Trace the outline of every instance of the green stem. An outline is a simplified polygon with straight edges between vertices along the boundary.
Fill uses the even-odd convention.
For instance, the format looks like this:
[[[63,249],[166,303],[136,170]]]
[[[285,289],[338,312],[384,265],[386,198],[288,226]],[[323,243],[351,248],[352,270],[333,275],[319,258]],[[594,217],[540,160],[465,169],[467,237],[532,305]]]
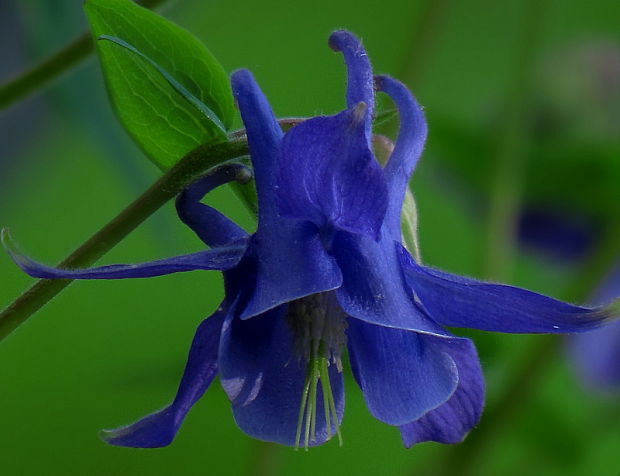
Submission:
[[[483,274],[489,279],[506,280],[510,270],[510,265],[514,262],[516,217],[520,206],[521,183],[524,159],[527,153],[530,139],[529,116],[531,97],[531,84],[538,46],[540,42],[545,10],[547,9],[546,1],[530,0],[527,4],[516,58],[514,63],[518,66],[513,74],[499,132],[496,159],[490,194],[486,243],[487,243]]]
[[[61,268],[81,268],[90,266],[117,244],[141,223],[200,175],[225,161],[248,154],[247,141],[231,141],[212,145],[199,147],[183,158],[144,193],[58,265]],[[70,284],[72,280],[39,280],[12,303],[0,313],[0,342],[21,324]]]
[[[412,35],[408,43],[409,47],[405,55],[405,61],[401,68],[400,76],[405,79],[408,84],[419,84],[422,74],[427,68],[427,61],[432,57],[433,49],[437,42],[437,38],[442,34],[442,26],[450,5],[450,0],[424,0],[421,4],[420,11],[417,17],[415,24],[411,29]]]
[[[280,473],[280,462],[282,449],[278,444],[256,440],[253,439],[254,453],[249,462],[246,473],[249,476],[274,476]]]
[[[0,110],[5,109],[45,86],[58,77],[64,72],[79,64],[93,51],[93,44],[91,36],[89,32],[83,34],[53,54],[44,59],[30,69],[18,75],[12,79],[0,85]],[[167,0],[143,0],[138,3],[152,10]]]

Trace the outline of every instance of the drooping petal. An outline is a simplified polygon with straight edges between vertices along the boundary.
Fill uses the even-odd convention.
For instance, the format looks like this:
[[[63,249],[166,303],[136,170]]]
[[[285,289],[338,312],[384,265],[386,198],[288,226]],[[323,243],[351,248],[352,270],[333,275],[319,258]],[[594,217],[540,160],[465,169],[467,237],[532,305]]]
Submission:
[[[78,269],[74,270],[53,268],[36,262],[19,252],[11,241],[7,231],[3,229],[2,240],[4,245],[14,262],[25,272],[31,276],[46,279],[112,279],[143,278],[196,270],[225,270],[230,269],[237,265],[243,256],[247,246],[247,240],[227,246],[212,249],[185,255],[138,264],[120,265],[110,265],[87,269]]]
[[[249,177],[250,172],[243,166],[239,164],[233,164],[220,167],[210,174],[203,177],[189,186],[179,194],[176,200],[176,209],[180,219],[193,230],[204,243],[211,247],[228,245],[240,239],[247,237],[247,233],[240,227],[216,210],[199,202],[205,195],[215,188],[225,183],[245,177]]]
[[[411,175],[422,152],[427,134],[427,127],[422,109],[405,86],[401,83],[387,76],[376,76],[376,87],[390,96],[398,108],[400,117],[400,129],[394,149],[384,169],[387,182],[389,199],[385,222],[387,229],[393,240],[400,241],[401,219],[401,211],[404,197]]]
[[[220,307],[213,315],[202,322],[199,326],[194,337],[189,353],[187,364],[176,396],[172,404],[128,426],[110,430],[102,430],[101,435],[102,439],[108,443],[119,446],[146,448],[162,447],[171,443],[189,410],[208,388],[217,372],[217,356],[222,324],[227,311],[224,307]]]
[[[343,274],[343,284],[336,291],[338,301],[346,314],[369,323],[383,326],[416,331],[443,336],[448,335],[442,328],[430,319],[414,304],[410,291],[405,282],[399,261],[397,245],[388,238],[382,237],[381,241],[377,242],[368,237],[342,232],[335,234],[332,246],[333,253]]]
[[[356,107],[336,115],[313,118],[305,121],[289,131],[284,138],[278,162],[277,196],[280,212],[284,216],[311,221],[321,229],[335,228],[377,237],[382,224],[387,204],[387,189],[382,169],[373,156],[364,138],[363,106]]]
[[[370,147],[372,121],[372,117],[374,110],[374,88],[372,70],[368,56],[359,39],[349,32],[343,30],[339,30],[332,33],[329,39],[329,45],[333,50],[342,52],[347,66],[347,91],[346,95],[348,108],[352,108],[360,102],[364,102],[367,106],[364,116],[364,125],[365,137],[368,147]]]
[[[274,193],[276,164],[283,133],[272,111],[266,98],[256,83],[251,73],[246,70],[238,70],[232,74],[231,79],[232,88],[246,131],[256,185],[258,202],[259,218],[258,228],[271,226],[271,219],[277,216],[277,212]]]
[[[246,129],[257,188],[259,211],[258,230],[252,238],[251,252],[253,256],[255,283],[245,309],[242,314],[243,319],[252,317],[293,299],[338,287],[341,282],[341,275],[332,257],[327,254],[321,242],[318,229],[314,226],[281,217],[275,200],[277,159],[282,137],[282,132],[263,94],[248,71],[240,70],[232,74],[232,85]]]
[[[617,300],[605,307],[582,307],[563,302],[540,294],[513,286],[483,282],[447,273],[431,268],[420,266],[413,262],[406,251],[402,250],[403,264],[408,283],[426,311],[437,322],[445,326],[473,328],[488,331],[515,333],[563,333],[582,332],[597,328],[620,315],[620,304]]]
[[[404,444],[408,448],[415,444],[426,441],[433,441],[446,444],[453,444],[461,442],[465,436],[479,421],[484,404],[484,380],[476,350],[472,342],[467,339],[434,339],[433,345],[450,356],[456,364],[458,371],[458,387],[454,393],[448,401],[413,422],[400,426],[400,429]]]
[[[418,333],[369,324],[357,319],[349,319],[347,333],[349,354],[354,375],[363,392],[368,408],[374,417],[390,425],[401,425],[417,419],[446,402],[455,391],[458,381],[457,367],[449,354],[444,351],[442,345],[436,345],[434,341],[446,339]]]
[[[255,438],[291,446],[295,445],[297,424],[305,376],[305,364],[297,361],[292,344],[292,334],[285,320],[286,306],[281,306],[256,318],[244,321],[237,318],[228,318],[224,326],[220,348],[220,376],[223,387],[232,403],[236,423],[247,434]],[[329,371],[331,384],[338,416],[341,422],[344,409],[344,393],[342,376],[332,364]],[[326,423],[322,405],[317,405],[316,438],[312,445],[323,443],[328,437]],[[322,392],[319,384],[317,402],[323,402]]]

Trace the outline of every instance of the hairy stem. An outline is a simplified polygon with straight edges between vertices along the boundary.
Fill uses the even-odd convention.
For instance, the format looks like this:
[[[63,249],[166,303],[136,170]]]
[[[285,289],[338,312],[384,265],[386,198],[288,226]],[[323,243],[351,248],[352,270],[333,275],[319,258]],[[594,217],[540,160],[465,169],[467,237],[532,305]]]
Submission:
[[[58,265],[61,268],[80,268],[90,266],[110,250],[147,218],[203,173],[224,162],[248,154],[247,141],[231,141],[212,145],[199,147],[183,158],[146,191],[111,221],[102,228]],[[39,280],[0,313],[0,341],[6,337],[21,324],[70,284],[72,280]]]
[[[45,86],[65,72],[83,61],[93,50],[93,43],[90,33],[86,32],[56,52],[46,58],[31,68],[0,85],[0,110],[5,109]],[[155,8],[167,0],[142,0],[138,3],[149,9]]]

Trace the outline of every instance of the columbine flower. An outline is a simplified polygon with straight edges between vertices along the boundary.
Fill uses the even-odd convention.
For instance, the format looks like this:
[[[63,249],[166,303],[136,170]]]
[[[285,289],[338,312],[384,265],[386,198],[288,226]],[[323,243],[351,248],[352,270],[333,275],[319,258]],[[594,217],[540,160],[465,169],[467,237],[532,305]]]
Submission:
[[[198,327],[176,398],[171,405],[127,427],[105,432],[104,438],[112,444],[141,447],[169,445],[189,409],[218,375],[230,400],[236,422],[243,431],[256,438],[292,446],[321,444],[339,431],[344,405],[342,354],[347,350],[353,374],[363,393],[370,412],[381,421],[399,428],[406,446],[429,440],[445,443],[458,443],[479,419],[483,404],[483,377],[472,341],[451,335],[442,325],[506,332],[572,332],[594,328],[609,317],[608,309],[590,309],[573,306],[526,290],[454,276],[416,263],[401,244],[400,217],[403,198],[426,137],[426,124],[419,106],[402,84],[386,76],[373,77],[366,53],[356,38],[341,30],[330,36],[331,47],[343,53],[348,69],[347,109],[337,115],[311,118],[283,134],[266,100],[248,71],[233,73],[232,86],[246,129],[258,194],[259,215],[257,232],[250,236],[218,212],[199,202],[204,194],[240,171],[225,167],[190,187],[176,201],[180,216],[212,250],[140,265],[102,267],[86,270],[59,270],[45,267],[13,251],[14,260],[30,275],[46,278],[118,278],[151,276],[195,269],[219,269],[224,271],[226,297],[218,310]],[[374,159],[370,146],[375,87],[392,98],[399,110],[401,125],[395,148],[384,168]]]

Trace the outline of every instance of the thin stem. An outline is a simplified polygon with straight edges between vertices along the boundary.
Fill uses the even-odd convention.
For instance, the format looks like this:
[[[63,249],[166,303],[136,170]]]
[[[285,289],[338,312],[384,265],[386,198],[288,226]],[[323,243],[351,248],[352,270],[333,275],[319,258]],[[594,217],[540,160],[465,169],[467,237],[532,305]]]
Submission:
[[[247,466],[248,470],[245,472],[249,476],[274,476],[280,473],[280,462],[281,448],[278,444],[256,440],[253,441],[255,451]]]
[[[86,32],[56,52],[44,59],[35,66],[0,85],[0,110],[5,109],[45,86],[65,72],[83,61],[93,50],[93,43],[90,33]],[[152,10],[167,0],[143,0],[138,3]]]
[[[247,142],[243,141],[231,141],[197,148],[182,159],[130,205],[59,264],[59,268],[78,268],[90,266],[117,244],[147,218],[175,196],[201,174],[228,160],[248,154]],[[72,280],[62,280],[39,280],[12,303],[0,313],[0,342],[15,329],[70,284]]]
[[[309,117],[287,117],[278,119],[278,122],[283,131],[285,132],[289,130],[293,127],[309,119]],[[228,135],[230,139],[246,139],[246,129],[240,129],[230,132]]]
[[[548,0],[529,0],[526,6],[515,62],[517,66],[513,74],[503,115],[503,120],[499,133],[495,166],[492,182],[486,241],[487,245],[483,273],[489,279],[506,280],[510,270],[510,265],[514,262],[516,217],[518,213],[520,202],[523,160],[527,153],[529,142],[531,137],[528,118],[530,109],[532,73],[540,40]]]
[[[420,82],[420,76],[426,69],[428,59],[432,56],[433,48],[436,44],[436,40],[441,34],[441,27],[450,4],[450,0],[426,0],[422,2],[421,9],[416,21],[415,25],[411,30],[412,34],[405,57],[405,61],[401,69],[401,76],[410,84],[416,84]]]

